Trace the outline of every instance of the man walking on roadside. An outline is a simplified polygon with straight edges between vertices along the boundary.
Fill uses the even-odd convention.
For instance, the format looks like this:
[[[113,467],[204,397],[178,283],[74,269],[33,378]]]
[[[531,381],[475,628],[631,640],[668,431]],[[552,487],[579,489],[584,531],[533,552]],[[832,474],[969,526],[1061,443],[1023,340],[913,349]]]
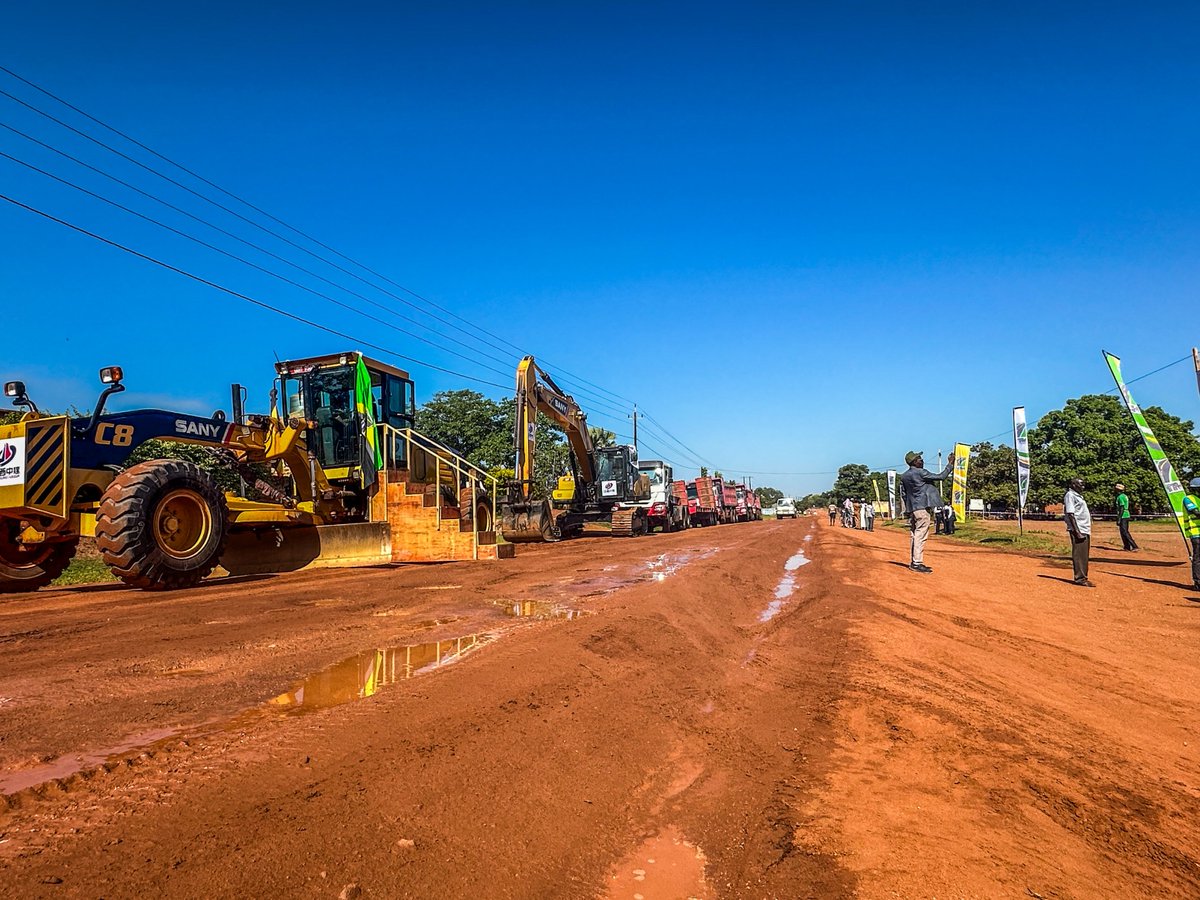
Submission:
[[[1075,585],[1087,587],[1095,587],[1088,577],[1088,570],[1090,547],[1091,518],[1088,506],[1082,495],[1084,484],[1080,478],[1071,479],[1069,488],[1064,498],[1064,517],[1072,545],[1072,559]]]
[[[1191,569],[1194,587],[1200,591],[1200,496],[1196,496],[1200,489],[1200,477],[1192,479],[1189,485],[1190,490],[1185,494],[1183,501],[1184,513],[1184,528],[1191,545]]]
[[[829,524],[832,526],[836,524],[837,512],[837,508],[834,503],[830,503],[828,508]]]
[[[928,537],[934,509],[940,507],[943,502],[937,482],[950,478],[953,472],[954,456],[950,456],[946,469],[941,474],[934,474],[924,468],[923,454],[919,451],[911,451],[905,455],[905,461],[909,468],[901,477],[905,502],[910,512],[911,546],[911,570],[928,574],[933,570],[923,563],[923,551]]]
[[[1124,551],[1136,551],[1140,549],[1131,536],[1129,528],[1130,521],[1129,500],[1123,484],[1117,483],[1115,487],[1118,493],[1116,499],[1119,532],[1121,537]]]
[[[865,529],[868,531],[873,531],[873,525],[875,514],[874,505],[869,501],[864,501],[864,513]]]

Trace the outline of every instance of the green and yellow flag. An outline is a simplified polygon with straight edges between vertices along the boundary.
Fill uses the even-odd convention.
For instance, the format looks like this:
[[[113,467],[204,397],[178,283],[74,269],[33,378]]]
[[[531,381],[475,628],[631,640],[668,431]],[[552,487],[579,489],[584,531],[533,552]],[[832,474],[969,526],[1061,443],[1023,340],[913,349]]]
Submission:
[[[363,462],[363,482],[364,486],[374,481],[374,476],[383,466],[383,459],[373,409],[373,399],[371,377],[361,354],[357,360],[356,375],[355,401],[359,420],[362,424],[363,438],[361,454]]]
[[[970,446],[958,442],[955,446],[954,467],[952,475],[952,497],[951,504],[958,522],[964,522],[966,517],[967,497],[966,487],[970,455]]]

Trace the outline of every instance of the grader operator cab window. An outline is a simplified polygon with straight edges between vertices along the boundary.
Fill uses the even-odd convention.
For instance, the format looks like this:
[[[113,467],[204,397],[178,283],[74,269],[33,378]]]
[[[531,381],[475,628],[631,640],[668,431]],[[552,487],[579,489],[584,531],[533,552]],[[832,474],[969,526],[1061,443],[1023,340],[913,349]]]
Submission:
[[[328,468],[358,464],[360,457],[361,427],[358,418],[355,401],[355,370],[350,365],[316,370],[303,376],[304,404],[308,419],[317,423],[316,454],[323,467]]]

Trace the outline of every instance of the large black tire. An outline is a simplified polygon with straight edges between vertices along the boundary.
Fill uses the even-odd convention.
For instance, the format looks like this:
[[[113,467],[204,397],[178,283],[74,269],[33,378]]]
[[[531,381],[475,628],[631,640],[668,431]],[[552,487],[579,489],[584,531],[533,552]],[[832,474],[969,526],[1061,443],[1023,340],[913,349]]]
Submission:
[[[15,519],[0,520],[0,593],[20,593],[34,591],[49,584],[63,573],[76,553],[79,538],[33,545],[22,545],[17,539],[21,524]]]
[[[219,561],[225,545],[227,506],[223,493],[212,476],[194,464],[175,460],[153,460],[136,465],[117,476],[102,496],[96,522],[97,548],[115,576],[126,584],[146,590],[170,590],[194,586],[211,573]]]

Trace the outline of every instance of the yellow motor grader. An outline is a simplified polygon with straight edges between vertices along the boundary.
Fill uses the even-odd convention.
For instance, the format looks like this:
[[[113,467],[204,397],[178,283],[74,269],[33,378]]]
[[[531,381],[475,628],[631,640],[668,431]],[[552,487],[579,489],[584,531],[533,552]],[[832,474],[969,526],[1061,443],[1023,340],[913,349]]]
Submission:
[[[371,503],[386,450],[390,465],[405,469],[405,445],[381,448],[380,438],[411,427],[414,408],[413,383],[403,371],[352,352],[278,363],[270,415],[245,415],[241,410],[243,389],[235,385],[232,419],[220,411],[208,417],[151,409],[106,414],[106,400],[123,389],[121,367],[106,367],[99,372],[104,388],[90,417],[43,415],[30,399],[22,381],[5,384],[5,395],[27,410],[18,423],[0,426],[0,593],[34,590],[50,583],[67,568],[82,536],[94,536],[100,556],[121,582],[151,591],[193,586],[221,564],[236,572],[226,558],[227,544],[240,542],[252,555],[287,546],[334,544],[345,557],[366,562],[389,560],[387,523],[371,523]],[[126,466],[132,453],[151,439],[205,446],[255,488],[258,500],[223,491],[210,470],[178,459],[156,459]],[[276,405],[282,389],[286,415]]]

